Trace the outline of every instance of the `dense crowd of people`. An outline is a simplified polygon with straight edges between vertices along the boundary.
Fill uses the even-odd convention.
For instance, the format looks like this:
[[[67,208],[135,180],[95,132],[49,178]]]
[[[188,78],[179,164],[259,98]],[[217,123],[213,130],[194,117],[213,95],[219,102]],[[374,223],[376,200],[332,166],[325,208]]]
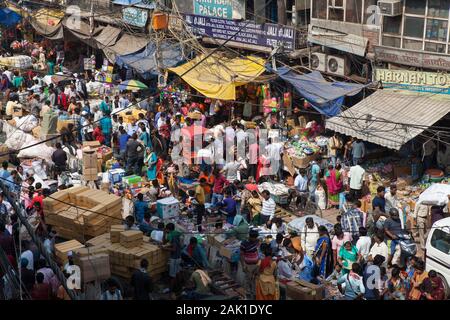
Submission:
[[[282,164],[283,144],[280,136],[271,137],[262,145],[258,139],[261,129],[280,129],[281,118],[274,112],[267,112],[256,128],[255,137],[247,132],[239,107],[229,120],[227,108],[218,101],[199,102],[189,101],[179,102],[170,97],[140,97],[132,91],[103,96],[99,104],[92,104],[86,85],[91,75],[76,75],[66,84],[46,84],[40,76],[30,71],[25,73],[3,67],[0,90],[5,104],[5,119],[13,118],[15,109],[25,109],[39,121],[48,113],[57,113],[59,119],[72,120],[68,127],[63,129],[52,156],[54,179],[63,173],[80,170],[69,161],[72,149],[81,149],[85,141],[95,141],[112,148],[113,156],[128,175],[142,176],[150,189],[146,194],[139,193],[133,198],[134,212],[124,223],[127,229],[141,230],[170,253],[168,273],[171,282],[165,293],[183,292],[183,298],[200,299],[212,294],[208,272],[210,265],[205,246],[195,237],[190,238],[188,246],[182,245],[181,234],[172,223],[167,223],[156,217],[154,202],[170,195],[177,197],[201,234],[208,217],[216,216],[223,217],[215,225],[215,233],[237,238],[241,243],[239,264],[244,274],[248,298],[263,300],[286,299],[285,285],[290,279],[298,278],[317,284],[331,283],[339,289],[345,299],[438,300],[446,298],[442,279],[432,270],[427,272],[422,259],[402,250],[401,242],[413,225],[400,209],[395,184],[391,185],[388,192],[380,186],[368,212],[362,210],[361,199],[366,192],[366,171],[361,165],[365,157],[365,145],[360,139],[352,139],[346,143],[336,134],[330,138],[327,155],[310,163],[308,167],[297,171],[290,184],[289,202],[292,207],[301,212],[309,201],[317,201],[317,189],[327,190],[327,208],[339,208],[338,223],[330,230],[314,221],[312,217],[306,218],[302,232],[289,232],[285,222],[275,214],[277,204],[268,190],[259,190],[257,184],[266,181],[289,183]],[[26,292],[35,300],[52,298],[70,299],[67,293],[32,241],[19,239],[20,229],[17,214],[6,199],[0,194],[0,243],[15,272],[19,271]],[[46,223],[43,201],[51,192],[36,181],[32,173],[5,160],[0,171],[0,178],[13,198],[23,205],[48,253],[53,256],[56,235]],[[142,260],[131,281],[135,299],[148,299],[155,288],[147,273],[148,261]],[[194,150],[186,150],[186,140],[195,140],[195,127],[210,128],[211,135]],[[124,294],[111,279],[99,299],[120,301]],[[425,245],[427,212],[415,211],[421,246]],[[0,274],[3,298],[13,298],[5,273]],[[444,208],[435,206],[432,210],[432,223],[445,217]],[[188,178],[199,182],[192,190],[182,190],[180,182]],[[181,270],[190,267],[194,269],[188,282],[181,281]],[[130,121],[125,116],[131,107],[139,109],[138,116]],[[53,74],[54,63],[49,60],[49,74]],[[64,271],[73,261],[69,255],[68,266],[62,266]],[[193,158],[191,151],[202,156]],[[438,153],[438,162],[444,157]]]

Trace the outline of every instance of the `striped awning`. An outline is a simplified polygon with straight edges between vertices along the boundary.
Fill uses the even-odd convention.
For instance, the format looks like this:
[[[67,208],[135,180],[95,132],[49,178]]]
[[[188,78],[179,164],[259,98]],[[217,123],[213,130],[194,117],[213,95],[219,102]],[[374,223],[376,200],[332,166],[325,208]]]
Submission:
[[[407,142],[420,134],[445,116],[450,112],[450,95],[427,93],[419,93],[406,91],[385,89],[377,91],[354,106],[343,112],[337,116],[326,120],[326,128],[340,133],[346,135],[354,137],[392,149],[398,150]]]

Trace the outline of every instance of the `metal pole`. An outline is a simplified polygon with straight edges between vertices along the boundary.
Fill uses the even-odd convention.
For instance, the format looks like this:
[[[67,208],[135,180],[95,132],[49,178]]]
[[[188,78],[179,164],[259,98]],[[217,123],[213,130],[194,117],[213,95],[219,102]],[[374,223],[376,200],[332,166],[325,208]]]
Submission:
[[[21,224],[25,226],[33,241],[36,245],[38,247],[39,251],[46,261],[72,300],[80,300],[79,295],[74,291],[68,288],[67,284],[67,280],[62,272],[58,266],[53,260],[45,249],[42,243],[35,233],[33,229],[29,223],[23,211],[22,207],[14,201],[9,194],[8,190],[0,180],[0,186],[3,191],[3,193],[12,206],[16,213],[21,223]]]

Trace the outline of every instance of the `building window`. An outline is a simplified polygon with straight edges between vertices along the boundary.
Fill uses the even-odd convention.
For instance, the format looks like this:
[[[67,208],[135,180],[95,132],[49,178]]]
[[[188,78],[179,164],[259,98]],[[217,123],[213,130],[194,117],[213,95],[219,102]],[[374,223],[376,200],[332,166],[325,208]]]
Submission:
[[[362,23],[361,18],[362,20],[362,0],[347,0],[346,3],[346,22],[358,23],[360,24]]]
[[[382,44],[383,46],[394,47],[400,48],[401,40],[400,38],[389,37],[387,36],[383,36],[382,40]]]
[[[406,0],[405,11],[405,13],[410,14],[421,15],[425,15],[426,1],[427,0]]]
[[[446,49],[446,45],[445,44],[433,43],[429,42],[425,42],[425,51],[436,52],[441,53],[445,53]]]
[[[383,32],[386,33],[398,35],[402,34],[401,33],[401,28],[402,16],[388,17],[390,16],[384,16],[383,21]]]
[[[425,36],[427,40],[444,41],[448,40],[447,39],[448,21],[432,19],[427,19],[426,33]]]
[[[313,18],[322,19],[326,19],[327,17],[327,0],[314,0],[312,3],[312,16]]]
[[[414,17],[405,16],[404,21],[404,33],[403,35],[407,37],[423,38],[424,28],[424,18],[420,18]]]
[[[428,0],[428,16],[432,17],[443,18],[448,18],[449,14],[449,12],[450,0]]]
[[[408,39],[403,39],[403,48],[406,49],[419,51],[423,49],[422,48],[423,42],[421,41],[412,40]]]
[[[343,9],[331,8],[330,6],[329,11],[329,20],[340,21],[344,21],[344,11]]]

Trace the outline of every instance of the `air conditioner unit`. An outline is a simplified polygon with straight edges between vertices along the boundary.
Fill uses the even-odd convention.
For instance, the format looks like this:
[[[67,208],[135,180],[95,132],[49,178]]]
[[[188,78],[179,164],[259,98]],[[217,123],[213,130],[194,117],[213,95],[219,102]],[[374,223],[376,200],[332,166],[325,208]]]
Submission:
[[[327,70],[328,73],[343,76],[345,76],[349,74],[349,66],[348,59],[345,57],[334,56],[328,55],[327,58],[327,62],[326,66]]]
[[[323,72],[326,72],[327,70],[326,65],[327,67],[327,55],[324,53],[312,53],[311,56],[310,63],[310,67],[311,69]]]
[[[382,0],[378,1],[378,7],[380,10],[380,14],[386,16],[397,16],[401,15],[403,11],[402,0]]]

